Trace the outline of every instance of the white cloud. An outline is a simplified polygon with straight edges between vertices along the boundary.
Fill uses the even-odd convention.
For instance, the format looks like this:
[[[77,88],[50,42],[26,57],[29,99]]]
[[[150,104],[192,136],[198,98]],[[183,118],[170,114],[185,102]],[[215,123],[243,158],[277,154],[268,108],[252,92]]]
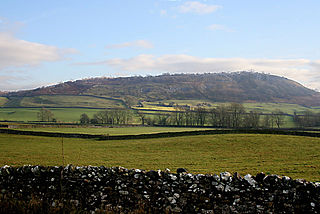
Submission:
[[[179,6],[179,12],[184,13],[191,13],[200,14],[200,15],[212,13],[216,11],[218,9],[222,7],[218,5],[211,5],[205,4],[195,1],[188,1],[183,4]]]
[[[94,65],[108,65],[113,67],[122,71],[137,72],[145,71],[155,73],[167,72],[172,73],[195,73],[218,72],[226,72],[254,70],[258,72],[263,72],[286,77],[297,81],[305,85],[305,86],[320,90],[320,60],[316,61],[312,61],[307,59],[256,59],[234,58],[201,58],[188,55],[165,55],[157,57],[150,55],[140,55],[127,59],[111,59],[95,63]]]
[[[130,47],[139,48],[144,48],[148,49],[153,48],[153,44],[150,42],[146,40],[137,40],[135,41],[122,43],[116,44],[107,45],[106,48],[109,49],[117,49]]]
[[[64,59],[65,54],[73,53],[76,51],[72,49],[60,49],[56,47],[22,40],[16,38],[12,35],[8,33],[0,32],[0,70],[5,68],[12,67],[16,67],[34,66],[38,65],[44,62],[56,61]]]
[[[14,76],[4,75],[0,75],[0,91],[11,91],[22,90],[33,89],[44,86],[48,86],[49,84],[49,82],[34,80],[29,76]]]
[[[167,15],[167,11],[165,10],[160,10],[160,15],[164,16]]]
[[[211,24],[213,25],[209,25],[207,28],[208,30],[215,31],[223,31],[230,32],[234,32],[233,30],[223,25],[215,24]]]

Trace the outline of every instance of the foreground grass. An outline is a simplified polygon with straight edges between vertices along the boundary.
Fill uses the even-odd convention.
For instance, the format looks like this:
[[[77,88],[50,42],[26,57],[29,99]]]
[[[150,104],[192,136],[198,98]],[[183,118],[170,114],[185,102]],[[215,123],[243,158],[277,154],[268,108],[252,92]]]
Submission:
[[[179,167],[184,167],[193,173],[219,173],[224,171],[237,172],[243,175],[247,173],[255,174],[262,171],[266,173],[285,175],[295,178],[302,178],[313,181],[320,181],[320,139],[316,138],[293,136],[265,135],[243,134],[232,135],[223,135],[193,136],[181,137],[137,140],[117,141],[100,141],[77,139],[63,139],[64,158],[65,164],[84,165],[90,165],[121,166],[129,168],[140,168],[149,170],[154,169],[163,169],[167,168],[174,170]],[[61,138],[54,138],[0,134],[0,165],[9,165],[20,166],[26,164],[57,165],[63,165]]]
[[[16,130],[36,131],[49,132],[70,133],[92,134],[98,134],[119,135],[128,135],[149,134],[157,133],[170,132],[182,132],[187,131],[208,130],[213,130],[210,128],[198,128],[164,127],[143,127],[137,126],[139,127],[117,127],[113,128],[103,127],[73,127],[75,128],[67,127],[48,127],[26,128],[19,128]]]

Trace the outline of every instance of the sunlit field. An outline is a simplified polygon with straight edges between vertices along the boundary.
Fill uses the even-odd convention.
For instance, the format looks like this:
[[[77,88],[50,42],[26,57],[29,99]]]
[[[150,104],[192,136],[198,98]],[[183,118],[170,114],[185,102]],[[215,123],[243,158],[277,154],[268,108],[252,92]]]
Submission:
[[[81,165],[90,165],[121,166],[129,168],[153,169],[155,170],[168,168],[174,171],[179,167],[187,168],[191,173],[219,173],[224,171],[237,172],[243,175],[247,173],[255,174],[262,171],[268,174],[286,175],[295,178],[302,178],[313,181],[320,181],[320,139],[307,137],[271,135],[239,134],[194,136],[136,140],[101,141],[78,139],[54,138],[0,134],[0,165],[9,165],[20,166],[25,164],[56,165],[68,164]]]

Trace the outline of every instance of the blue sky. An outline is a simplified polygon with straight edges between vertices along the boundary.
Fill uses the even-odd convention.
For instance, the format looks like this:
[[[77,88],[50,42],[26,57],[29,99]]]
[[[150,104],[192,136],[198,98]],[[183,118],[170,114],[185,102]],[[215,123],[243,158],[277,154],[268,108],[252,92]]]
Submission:
[[[320,12],[320,1],[316,0],[241,0],[200,0],[194,1],[172,0],[74,0],[62,1],[36,0],[1,0],[0,7],[0,90],[9,90],[28,89],[70,80],[102,76],[110,77],[140,75],[157,75],[163,73],[183,73],[228,72],[246,70],[251,70],[283,76],[297,81],[308,87],[320,90]]]

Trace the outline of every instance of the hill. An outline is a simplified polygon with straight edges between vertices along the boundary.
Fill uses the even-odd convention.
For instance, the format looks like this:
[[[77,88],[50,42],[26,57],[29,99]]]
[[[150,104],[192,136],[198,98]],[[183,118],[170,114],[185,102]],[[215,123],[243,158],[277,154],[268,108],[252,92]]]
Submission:
[[[52,86],[45,87],[29,90],[14,92],[10,92],[5,95],[9,100],[18,97],[31,97],[45,95],[85,95],[111,98],[125,101],[126,104],[133,105],[141,101],[180,100],[207,100],[215,102],[266,102],[273,103],[277,102],[284,103],[291,103],[309,106],[320,106],[320,93],[313,90],[309,89],[294,81],[283,77],[259,73],[249,72],[236,72],[232,73],[217,73],[195,74],[165,74],[157,76],[148,76],[144,77],[140,76],[112,78],[96,78],[70,81]]]

